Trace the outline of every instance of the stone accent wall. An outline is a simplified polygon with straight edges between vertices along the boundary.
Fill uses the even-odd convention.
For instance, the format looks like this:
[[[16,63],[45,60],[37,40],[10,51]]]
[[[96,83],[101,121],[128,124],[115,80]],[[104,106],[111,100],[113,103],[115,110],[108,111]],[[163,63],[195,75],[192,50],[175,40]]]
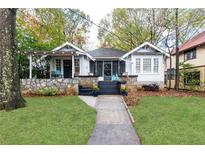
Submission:
[[[127,85],[137,85],[138,84],[137,80],[137,76],[122,76],[120,78],[122,81],[126,81],[127,83]]]
[[[85,87],[93,87],[93,85],[98,85],[98,77],[94,76],[80,76],[78,77],[79,81],[79,85]]]
[[[56,87],[58,88],[58,92],[61,93],[66,94],[69,90],[69,88],[74,88],[77,94],[78,92],[78,83],[79,83],[78,79],[74,78],[75,79],[21,79],[21,91],[24,95],[26,93],[31,93],[35,91],[35,89],[45,87]]]
[[[130,89],[137,89],[138,84],[137,80],[137,76],[122,76],[120,77],[121,81],[126,81],[126,83],[121,85],[121,86],[125,86]]]

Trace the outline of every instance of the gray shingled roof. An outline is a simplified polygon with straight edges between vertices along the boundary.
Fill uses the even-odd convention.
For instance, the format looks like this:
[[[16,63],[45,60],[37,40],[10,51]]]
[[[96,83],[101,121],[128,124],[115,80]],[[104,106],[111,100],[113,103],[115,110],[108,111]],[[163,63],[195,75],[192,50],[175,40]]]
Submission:
[[[125,54],[126,53],[127,53],[126,51],[118,50],[119,49],[107,48],[98,48],[100,49],[91,50],[93,51],[88,51],[89,54],[95,58],[108,58],[106,57],[113,58],[111,57],[115,58],[119,58]]]

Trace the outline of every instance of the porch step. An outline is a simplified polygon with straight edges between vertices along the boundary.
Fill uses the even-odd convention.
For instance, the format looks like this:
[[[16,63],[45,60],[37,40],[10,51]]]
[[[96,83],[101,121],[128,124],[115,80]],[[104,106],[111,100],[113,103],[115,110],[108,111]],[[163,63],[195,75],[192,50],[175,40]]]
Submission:
[[[103,95],[104,94],[120,94],[120,83],[116,81],[100,81],[98,84],[98,85],[100,89],[99,94]]]
[[[88,96],[92,95],[92,89],[90,88],[81,88],[83,89],[79,89],[79,95],[88,95]]]

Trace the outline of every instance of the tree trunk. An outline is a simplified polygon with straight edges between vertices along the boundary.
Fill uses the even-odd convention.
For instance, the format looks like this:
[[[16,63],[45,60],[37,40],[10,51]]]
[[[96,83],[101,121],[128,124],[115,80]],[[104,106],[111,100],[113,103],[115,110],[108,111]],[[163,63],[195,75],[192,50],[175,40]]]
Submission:
[[[22,107],[26,106],[25,105],[25,100],[21,97],[20,88],[20,84],[18,71],[17,52],[15,46],[16,16],[16,9],[0,9],[0,109],[10,110]]]
[[[179,89],[179,55],[178,40],[178,34],[179,36],[178,27],[178,8],[176,8],[176,21],[174,22],[176,22],[175,26],[176,36],[176,49],[175,47],[176,51],[176,69],[175,84],[175,88],[177,92]]]
[[[172,67],[172,56],[171,58],[172,55],[170,53],[170,70],[171,72]],[[169,86],[168,88],[170,91],[171,87],[171,78],[169,78]],[[169,72],[169,73],[170,73],[170,72]]]

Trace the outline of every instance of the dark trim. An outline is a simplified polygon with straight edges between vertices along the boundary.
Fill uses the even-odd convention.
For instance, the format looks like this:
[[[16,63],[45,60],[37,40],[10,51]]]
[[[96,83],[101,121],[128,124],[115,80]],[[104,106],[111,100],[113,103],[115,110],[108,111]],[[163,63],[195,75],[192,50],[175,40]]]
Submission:
[[[205,67],[205,65],[199,65],[201,66],[197,66],[186,68],[184,69],[192,69],[196,68]],[[183,68],[178,69],[181,70],[183,70]]]
[[[195,59],[197,59],[197,48],[194,48],[187,50],[183,52],[184,60],[184,62]],[[186,54],[190,52],[195,52],[195,57],[191,59],[187,59],[186,61],[185,57],[186,59]]]
[[[138,77],[138,75],[127,75],[129,76],[125,75],[122,75],[118,77]]]
[[[77,55],[76,52],[76,51],[69,52],[67,51],[31,51],[27,52],[20,52],[23,54],[27,55],[31,55],[36,56],[34,55],[44,56],[42,55],[51,56],[62,56],[62,57],[66,56]],[[84,55],[83,53],[82,55]]]
[[[92,75],[94,76],[90,75],[79,75],[77,76],[73,76],[75,77],[88,78],[86,77],[93,78],[98,77],[100,76]]]

